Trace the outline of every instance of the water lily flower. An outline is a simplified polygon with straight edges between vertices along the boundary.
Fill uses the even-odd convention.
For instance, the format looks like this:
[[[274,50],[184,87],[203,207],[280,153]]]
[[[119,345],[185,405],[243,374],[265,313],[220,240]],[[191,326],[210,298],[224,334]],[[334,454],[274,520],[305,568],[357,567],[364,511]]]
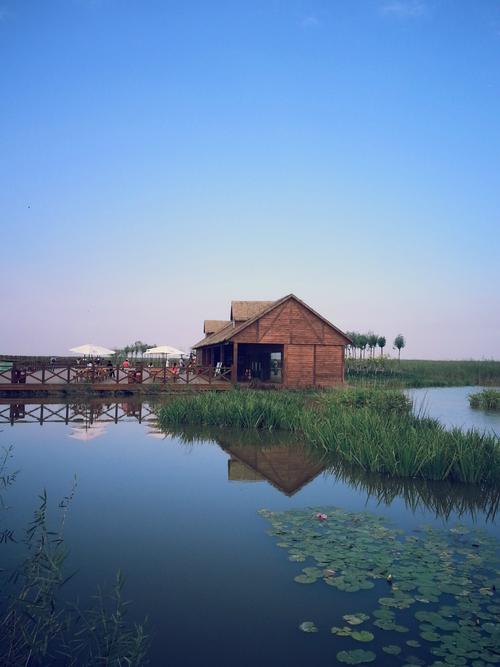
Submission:
[[[318,513],[317,512],[316,517],[319,521],[323,521],[328,519],[327,515],[323,513]]]

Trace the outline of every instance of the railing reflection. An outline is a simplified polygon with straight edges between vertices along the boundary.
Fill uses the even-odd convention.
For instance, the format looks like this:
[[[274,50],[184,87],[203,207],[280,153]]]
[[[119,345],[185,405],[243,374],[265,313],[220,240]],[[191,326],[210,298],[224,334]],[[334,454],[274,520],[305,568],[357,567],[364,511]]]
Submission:
[[[41,425],[48,423],[82,423],[92,425],[96,422],[118,423],[122,421],[136,420],[140,423],[144,421],[154,421],[155,417],[154,406],[150,403],[145,403],[128,399],[117,402],[111,402],[93,401],[89,402],[55,403],[46,402],[34,403],[7,401],[0,403],[0,423],[7,423],[13,425],[17,423],[37,423]]]

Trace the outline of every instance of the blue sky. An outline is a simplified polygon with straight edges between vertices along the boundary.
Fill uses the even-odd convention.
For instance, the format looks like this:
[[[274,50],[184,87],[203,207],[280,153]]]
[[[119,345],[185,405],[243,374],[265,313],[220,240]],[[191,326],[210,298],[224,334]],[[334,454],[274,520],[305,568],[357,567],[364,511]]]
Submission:
[[[0,0],[0,222],[2,230],[1,295],[4,323],[0,331],[0,352],[59,354],[87,340],[113,347],[138,339],[187,347],[200,338],[203,318],[227,318],[231,299],[272,299],[293,292],[343,329],[374,330],[392,340],[401,331],[407,338],[406,356],[416,358],[500,358],[500,2],[496,0],[261,0],[222,2],[177,2],[142,0]]]

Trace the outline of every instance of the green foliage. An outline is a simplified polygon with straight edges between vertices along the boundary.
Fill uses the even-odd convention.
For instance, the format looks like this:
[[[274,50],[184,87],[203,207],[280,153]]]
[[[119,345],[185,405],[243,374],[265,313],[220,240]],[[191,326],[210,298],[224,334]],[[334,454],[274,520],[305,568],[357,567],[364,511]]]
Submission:
[[[394,340],[394,346],[398,351],[398,358],[400,358],[401,351],[405,346],[406,344],[404,336],[402,334],[398,334]]]
[[[484,389],[482,392],[469,395],[469,402],[471,407],[486,410],[500,410],[500,390]]]
[[[0,598],[0,664],[9,667],[59,665],[88,667],[99,665],[110,667],[137,667],[146,664],[148,641],[143,625],[130,626],[126,619],[128,602],[124,601],[122,594],[124,583],[123,575],[118,571],[115,584],[109,592],[98,591],[94,598],[94,605],[85,610],[61,600],[63,587],[74,575],[65,573],[67,554],[63,533],[67,510],[75,492],[75,481],[70,494],[61,501],[59,526],[54,531],[48,528],[48,502],[46,490],[39,497],[39,505],[21,543],[25,553],[20,565],[12,572],[2,572],[2,584]],[[12,451],[8,449],[0,464],[0,479],[4,490],[13,482],[12,475],[6,474],[5,470]],[[1,510],[8,507],[2,502]]]
[[[262,429],[280,429],[296,433],[311,447],[327,455],[333,455],[345,463],[358,466],[367,471],[400,477],[457,481],[488,485],[500,484],[500,441],[498,436],[473,430],[446,429],[436,420],[412,413],[410,400],[398,391],[358,389],[346,389],[322,392],[295,392],[291,391],[269,392],[248,391],[208,392],[192,396],[175,398],[159,410],[159,425],[166,430],[173,426],[192,425]]]
[[[500,386],[500,361],[444,361],[422,360],[396,360],[385,358],[365,359],[346,359],[346,379],[350,383],[400,387],[429,387],[489,385],[490,386]]]

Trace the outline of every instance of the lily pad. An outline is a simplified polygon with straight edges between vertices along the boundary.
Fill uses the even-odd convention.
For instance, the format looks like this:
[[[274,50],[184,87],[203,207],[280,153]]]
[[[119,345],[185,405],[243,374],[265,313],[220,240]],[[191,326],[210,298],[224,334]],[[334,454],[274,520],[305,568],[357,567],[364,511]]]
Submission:
[[[309,584],[314,583],[317,581],[316,577],[312,577],[305,574],[302,574],[297,576],[293,579],[298,583],[303,584]]]
[[[314,633],[318,632],[318,628],[315,626],[314,622],[308,621],[304,621],[299,625],[299,629],[304,632],[307,633]]]
[[[344,637],[351,636],[353,631],[350,627],[345,626],[341,628],[339,627],[333,626],[331,629],[331,633],[336,635]]]
[[[367,663],[371,663],[376,659],[376,655],[373,651],[369,651],[361,649],[356,649],[349,651],[342,651],[338,652],[336,657],[338,662],[354,665]]]
[[[400,646],[394,645],[389,645],[382,647],[382,649],[385,653],[392,655],[398,655],[400,654],[402,650]]]
[[[364,613],[359,613],[355,614],[347,614],[343,616],[344,620],[351,625],[357,625],[361,624],[367,620],[369,619],[369,615],[368,615]]]
[[[362,642],[368,642],[373,640],[374,636],[371,632],[367,631],[353,631],[351,636],[354,640]]]

